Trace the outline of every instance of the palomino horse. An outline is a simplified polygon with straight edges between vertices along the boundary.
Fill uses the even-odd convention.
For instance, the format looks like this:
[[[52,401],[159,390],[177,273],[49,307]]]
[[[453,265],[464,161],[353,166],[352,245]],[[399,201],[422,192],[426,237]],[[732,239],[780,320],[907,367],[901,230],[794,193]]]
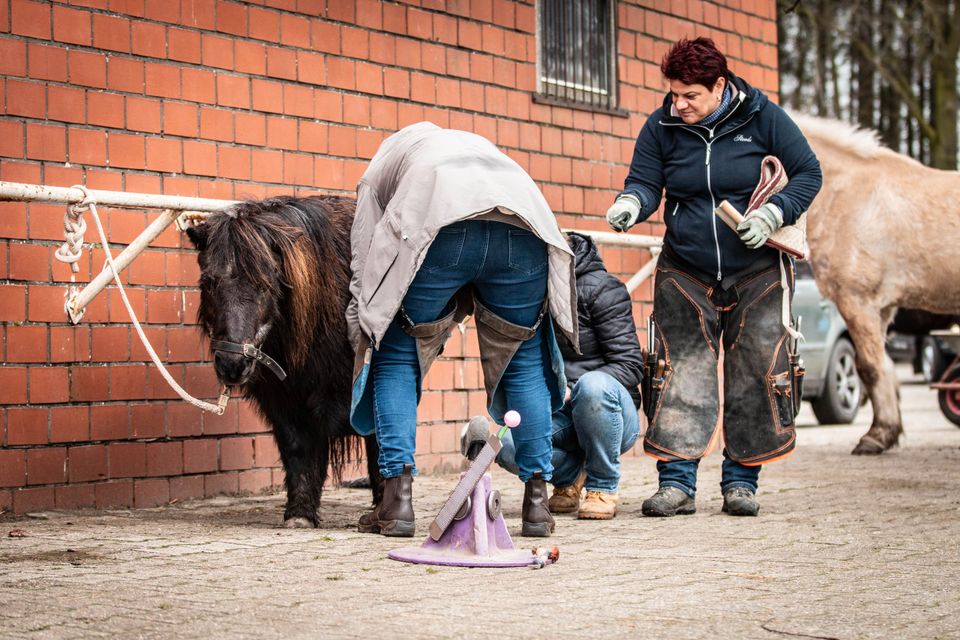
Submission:
[[[857,368],[871,399],[874,415],[872,425],[852,452],[856,454],[879,454],[897,444],[903,430],[895,380],[884,366],[884,338],[897,306],[943,313],[960,313],[960,173],[932,169],[880,145],[875,132],[860,130],[841,122],[797,115],[793,116],[820,160],[824,178],[823,188],[808,213],[807,231],[812,263],[819,289],[837,304],[857,348]]]

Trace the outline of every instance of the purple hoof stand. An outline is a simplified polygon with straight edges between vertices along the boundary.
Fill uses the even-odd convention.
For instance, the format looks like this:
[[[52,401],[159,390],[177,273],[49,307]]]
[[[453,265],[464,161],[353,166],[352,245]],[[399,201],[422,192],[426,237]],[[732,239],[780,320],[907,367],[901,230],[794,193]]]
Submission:
[[[491,492],[491,474],[485,474],[477,484],[471,496],[471,509],[467,517],[452,522],[437,542],[428,535],[420,547],[404,547],[390,551],[388,557],[395,560],[420,564],[473,567],[530,567],[534,560],[531,550],[516,550],[508,532],[502,515],[498,513],[493,519],[487,512],[488,497]]]

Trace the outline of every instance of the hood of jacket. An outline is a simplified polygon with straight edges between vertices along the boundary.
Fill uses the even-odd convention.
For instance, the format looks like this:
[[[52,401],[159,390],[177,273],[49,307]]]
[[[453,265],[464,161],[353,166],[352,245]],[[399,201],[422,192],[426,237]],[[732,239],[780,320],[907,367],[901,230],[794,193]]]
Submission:
[[[588,273],[605,269],[605,268],[595,243],[591,237],[571,231],[568,235],[568,241],[575,257],[575,274],[578,279]]]

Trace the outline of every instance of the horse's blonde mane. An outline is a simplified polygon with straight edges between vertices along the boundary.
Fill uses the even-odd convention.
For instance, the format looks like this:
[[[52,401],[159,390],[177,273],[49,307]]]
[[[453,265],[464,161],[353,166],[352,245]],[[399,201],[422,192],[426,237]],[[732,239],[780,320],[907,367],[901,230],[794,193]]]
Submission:
[[[906,156],[898,153],[884,146],[880,141],[879,134],[875,130],[858,127],[839,120],[817,117],[791,111],[790,115],[803,132],[807,138],[845,150],[864,159],[873,159],[884,157],[895,156],[907,161],[916,162]]]

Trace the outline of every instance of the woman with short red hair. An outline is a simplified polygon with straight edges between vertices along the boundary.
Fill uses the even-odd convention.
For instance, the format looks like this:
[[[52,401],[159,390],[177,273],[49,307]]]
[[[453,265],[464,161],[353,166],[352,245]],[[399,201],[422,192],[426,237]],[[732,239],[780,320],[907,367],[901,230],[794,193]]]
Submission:
[[[661,107],[652,113],[639,134],[624,189],[607,213],[608,223],[620,232],[655,213],[664,197],[665,244],[657,268],[654,298],[654,319],[658,350],[645,404],[651,425],[644,439],[645,452],[658,459],[659,490],[641,506],[644,515],[663,516],[694,513],[697,465],[721,434],[725,443],[722,477],[723,511],[735,515],[756,515],[760,509],[755,497],[761,465],[788,455],[795,446],[791,335],[796,335],[788,307],[792,289],[792,259],[764,244],[780,226],[794,224],[823,184],[819,163],[798,127],[780,107],[728,70],[726,58],[709,38],[677,41],[663,59],[661,69],[670,89]],[[787,187],[747,214],[736,233],[720,222],[713,212],[723,199],[745,212],[759,178],[762,158],[773,155],[781,161],[790,180]],[[720,416],[718,358],[723,350],[723,411]]]

